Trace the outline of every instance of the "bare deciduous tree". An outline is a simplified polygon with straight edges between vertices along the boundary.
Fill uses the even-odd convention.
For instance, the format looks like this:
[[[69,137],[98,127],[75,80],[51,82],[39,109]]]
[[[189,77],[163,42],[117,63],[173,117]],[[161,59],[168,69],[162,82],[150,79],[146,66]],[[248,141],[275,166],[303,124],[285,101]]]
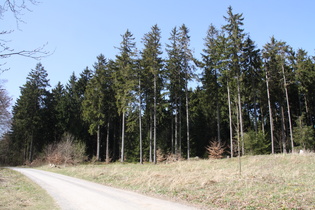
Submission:
[[[11,119],[11,115],[9,109],[9,108],[11,104],[11,99],[8,95],[7,91],[3,88],[2,81],[0,81],[0,136],[2,136],[10,127]]]
[[[0,38],[0,59],[5,59],[16,55],[30,58],[38,60],[49,55],[51,53],[49,52],[44,50],[44,49],[47,44],[47,43],[41,46],[31,50],[17,50],[9,46],[8,43],[12,40],[8,40],[4,38]],[[38,2],[34,0],[6,0],[1,4],[0,5],[0,19],[4,20],[3,19],[6,12],[12,14],[16,21],[17,28],[20,30],[19,28],[19,24],[24,22],[22,18],[23,14],[24,16],[24,11],[31,11],[28,5],[30,4],[34,5],[38,4]],[[3,37],[11,34],[15,31],[10,29],[11,30],[0,29],[0,36]],[[1,62],[0,65],[0,71],[4,72],[2,71],[8,70],[8,68],[1,68],[7,63],[5,62]]]

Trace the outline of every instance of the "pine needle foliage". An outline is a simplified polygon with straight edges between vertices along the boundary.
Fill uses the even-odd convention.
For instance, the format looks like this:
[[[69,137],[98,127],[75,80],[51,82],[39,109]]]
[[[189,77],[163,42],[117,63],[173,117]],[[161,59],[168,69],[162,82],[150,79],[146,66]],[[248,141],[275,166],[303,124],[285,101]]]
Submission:
[[[210,146],[209,144],[206,148],[208,155],[209,158],[212,159],[220,159],[224,156],[221,154],[223,154],[225,149],[225,145],[220,143],[219,141],[210,141]]]

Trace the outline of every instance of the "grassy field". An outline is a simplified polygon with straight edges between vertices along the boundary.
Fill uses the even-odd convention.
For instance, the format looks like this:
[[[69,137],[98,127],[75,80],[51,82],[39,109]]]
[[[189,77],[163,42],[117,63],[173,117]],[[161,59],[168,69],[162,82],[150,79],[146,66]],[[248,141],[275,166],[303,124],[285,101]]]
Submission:
[[[44,210],[49,210],[60,209],[56,205],[52,198],[41,188],[30,180],[24,176],[17,172],[6,168],[0,168],[0,210],[16,210],[20,209],[31,210],[35,210],[39,209]]]
[[[218,208],[229,209],[315,209],[315,154],[279,154],[281,155],[251,156],[242,158],[242,175],[239,174],[237,158],[218,160],[204,160],[184,161],[167,164],[163,163],[157,165],[153,165],[148,163],[143,165],[137,164],[123,164],[117,163],[106,165],[84,165],[62,168],[53,168],[43,167],[43,169],[85,179],[107,185],[135,191],[142,193],[165,198],[191,204],[206,209]]]

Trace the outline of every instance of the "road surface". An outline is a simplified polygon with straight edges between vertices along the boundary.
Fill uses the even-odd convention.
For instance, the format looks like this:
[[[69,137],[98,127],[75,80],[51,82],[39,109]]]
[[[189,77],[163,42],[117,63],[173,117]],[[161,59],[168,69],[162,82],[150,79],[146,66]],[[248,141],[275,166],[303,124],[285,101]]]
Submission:
[[[96,210],[100,210],[104,209],[109,210],[143,210],[184,210],[195,209],[195,208],[151,197],[128,191],[118,189],[87,181],[59,174],[34,169],[24,168],[11,168],[25,175],[41,186],[43,188],[53,197],[61,209],[70,210],[87,210],[91,209]]]

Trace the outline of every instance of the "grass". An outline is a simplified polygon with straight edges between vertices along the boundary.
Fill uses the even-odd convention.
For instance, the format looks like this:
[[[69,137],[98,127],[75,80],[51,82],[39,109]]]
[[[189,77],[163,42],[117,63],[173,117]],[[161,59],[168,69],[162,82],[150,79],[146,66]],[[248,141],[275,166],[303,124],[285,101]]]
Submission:
[[[59,209],[51,197],[47,194],[45,190],[44,190],[27,178],[18,172],[5,168],[0,168],[0,209],[7,210],[23,209],[28,210],[33,210],[37,209],[46,210],[50,210]]]
[[[106,165],[84,165],[62,168],[53,168],[43,167],[43,169],[68,175],[115,187],[136,191],[142,193],[156,196],[191,204],[204,209],[220,208],[227,209],[315,209],[315,154],[288,154],[286,155],[280,154],[278,155],[254,156],[242,157],[242,176],[238,171],[238,162],[237,158],[229,159],[213,160],[184,161],[168,164],[164,164],[153,165],[148,163],[143,165],[137,164],[123,164],[117,163]]]

